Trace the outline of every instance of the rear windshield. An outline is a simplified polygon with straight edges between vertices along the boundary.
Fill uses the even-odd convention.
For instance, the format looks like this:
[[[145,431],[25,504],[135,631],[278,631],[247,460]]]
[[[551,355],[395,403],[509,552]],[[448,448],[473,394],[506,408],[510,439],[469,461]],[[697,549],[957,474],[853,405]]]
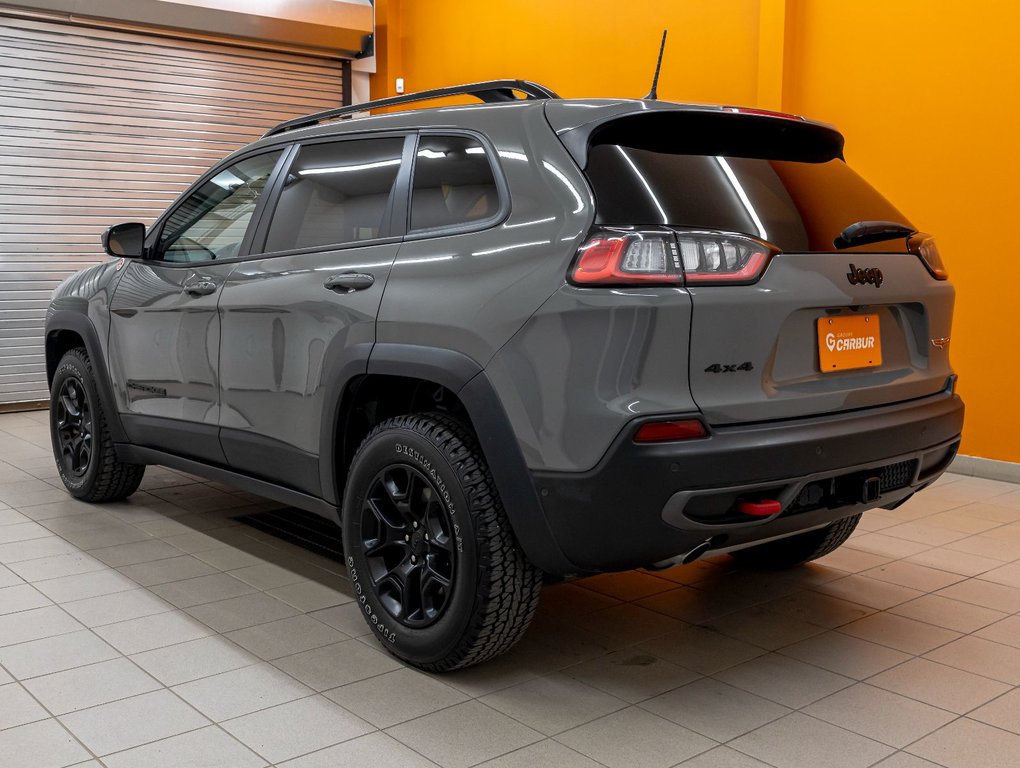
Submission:
[[[847,225],[866,220],[884,220],[910,225],[904,216],[839,158],[819,163],[731,156],[674,154],[614,144],[599,144],[590,148],[586,171],[597,200],[598,222],[607,225],[639,225],[662,224],[746,233],[768,241],[788,252],[834,251],[833,241]],[[899,251],[906,249],[904,239],[859,246],[850,250]]]

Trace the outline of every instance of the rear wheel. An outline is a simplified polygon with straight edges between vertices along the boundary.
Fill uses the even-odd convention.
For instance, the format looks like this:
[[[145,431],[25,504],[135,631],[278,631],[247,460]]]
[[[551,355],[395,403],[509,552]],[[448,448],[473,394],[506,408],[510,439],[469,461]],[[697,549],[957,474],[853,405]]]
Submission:
[[[442,413],[398,416],[379,424],[365,439],[354,458],[347,481],[343,510],[343,543],[349,574],[365,619],[387,649],[406,662],[429,671],[446,671],[475,664],[505,652],[521,638],[535,611],[541,588],[541,572],[529,563],[517,543],[474,435],[460,422]]]
[[[730,554],[742,564],[757,568],[770,569],[781,569],[796,566],[821,557],[832,552],[844,543],[854,531],[861,517],[857,514],[837,521],[825,527],[746,549],[734,551]]]
[[[59,476],[70,494],[87,502],[105,502],[124,499],[136,491],[144,475],[145,465],[125,463],[118,461],[106,418],[99,400],[91,361],[84,349],[76,348],[68,351],[57,366],[51,385],[50,412],[51,440]]]

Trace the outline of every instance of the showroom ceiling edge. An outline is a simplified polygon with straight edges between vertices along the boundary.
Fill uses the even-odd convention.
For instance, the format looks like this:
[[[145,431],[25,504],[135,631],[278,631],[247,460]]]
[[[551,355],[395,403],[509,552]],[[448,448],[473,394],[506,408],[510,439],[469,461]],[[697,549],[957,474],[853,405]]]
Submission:
[[[74,24],[138,31],[143,28],[148,32],[170,36],[247,45],[251,47],[309,53],[338,58],[359,58],[373,54],[374,10],[369,0],[283,0],[273,3],[254,4],[245,0],[0,0],[0,15],[23,15]]]

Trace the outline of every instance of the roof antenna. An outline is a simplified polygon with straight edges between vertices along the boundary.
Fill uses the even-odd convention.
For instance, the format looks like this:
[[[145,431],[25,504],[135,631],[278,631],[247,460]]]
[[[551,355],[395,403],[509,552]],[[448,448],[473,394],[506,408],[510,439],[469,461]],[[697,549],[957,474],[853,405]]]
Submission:
[[[657,62],[653,79],[651,89],[647,95],[643,97],[646,100],[657,100],[657,86],[663,57],[667,34],[668,30],[664,29],[662,36]]]

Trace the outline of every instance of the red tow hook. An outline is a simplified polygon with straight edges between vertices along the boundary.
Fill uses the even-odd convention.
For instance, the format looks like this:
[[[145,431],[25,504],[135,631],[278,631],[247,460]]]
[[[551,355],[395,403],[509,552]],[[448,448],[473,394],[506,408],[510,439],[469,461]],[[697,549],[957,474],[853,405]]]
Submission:
[[[783,509],[780,501],[766,499],[757,501],[739,501],[736,507],[738,512],[751,516],[764,517],[773,515],[778,513]]]

